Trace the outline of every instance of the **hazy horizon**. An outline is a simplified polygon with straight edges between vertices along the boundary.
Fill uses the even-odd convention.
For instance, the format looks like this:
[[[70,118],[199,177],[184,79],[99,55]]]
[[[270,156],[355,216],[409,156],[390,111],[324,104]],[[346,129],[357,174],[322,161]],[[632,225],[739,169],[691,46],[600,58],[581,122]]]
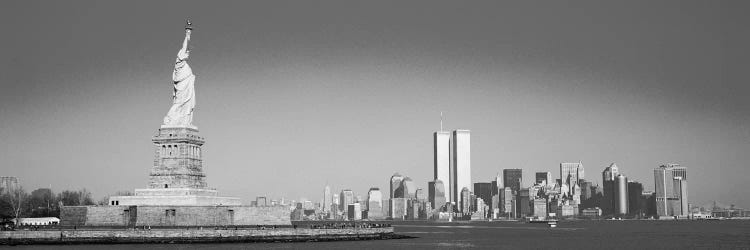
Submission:
[[[146,187],[153,160],[152,139],[171,103],[171,75],[174,59],[183,39],[185,18],[194,23],[189,62],[197,77],[195,123],[206,140],[202,154],[208,183],[223,195],[240,197],[248,203],[256,196],[319,201],[327,182],[335,194],[346,187],[364,198],[369,187],[379,187],[387,198],[389,177],[396,172],[411,177],[421,189],[433,178],[432,133],[438,130],[442,111],[445,130],[471,129],[472,182],[489,182],[505,168],[523,168],[524,186],[532,184],[535,171],[551,172],[558,179],[560,162],[583,162],[586,179],[601,184],[601,171],[614,162],[629,179],[643,183],[646,190],[654,190],[653,169],[664,163],[677,163],[688,168],[688,200],[697,206],[714,200],[750,209],[747,177],[750,173],[750,88],[742,72],[748,68],[748,3],[739,1],[471,1],[333,1],[188,2],[9,1],[0,11],[0,89],[0,176],[17,176],[28,191],[51,186],[55,190],[88,188],[96,197]]]

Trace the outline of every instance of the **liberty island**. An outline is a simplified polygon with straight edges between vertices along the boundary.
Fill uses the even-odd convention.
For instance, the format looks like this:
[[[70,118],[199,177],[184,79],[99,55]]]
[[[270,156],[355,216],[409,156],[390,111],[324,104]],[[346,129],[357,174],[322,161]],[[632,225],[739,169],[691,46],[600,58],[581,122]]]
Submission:
[[[154,165],[150,171],[148,188],[135,190],[133,195],[111,196],[107,205],[81,206],[60,206],[60,226],[54,230],[35,231],[31,233],[16,231],[0,231],[0,244],[59,244],[82,243],[148,243],[179,242],[187,243],[206,242],[250,242],[355,240],[396,238],[391,227],[384,224],[364,223],[339,223],[298,228],[291,223],[290,211],[284,206],[252,206],[242,205],[238,197],[220,197],[217,190],[208,187],[203,170],[201,149],[206,140],[199,135],[198,128],[192,124],[195,105],[195,76],[187,61],[190,54],[189,43],[193,29],[191,22],[187,21],[182,48],[178,51],[173,74],[173,102],[153,140],[155,151]]]

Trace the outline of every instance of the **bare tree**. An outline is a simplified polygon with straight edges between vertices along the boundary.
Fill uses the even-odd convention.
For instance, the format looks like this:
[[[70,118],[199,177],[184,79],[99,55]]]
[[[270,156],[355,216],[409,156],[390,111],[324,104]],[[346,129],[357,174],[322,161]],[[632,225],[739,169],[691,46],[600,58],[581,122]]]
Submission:
[[[28,195],[22,187],[18,187],[20,188],[9,190],[7,199],[11,206],[13,211],[13,215],[16,220],[16,223],[18,223],[18,219],[20,218],[23,206],[28,198]]]

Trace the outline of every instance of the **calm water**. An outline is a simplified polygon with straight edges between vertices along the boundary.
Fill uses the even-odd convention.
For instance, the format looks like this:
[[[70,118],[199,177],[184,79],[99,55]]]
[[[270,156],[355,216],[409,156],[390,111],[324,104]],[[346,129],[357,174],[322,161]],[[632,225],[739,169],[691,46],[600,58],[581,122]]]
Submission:
[[[731,220],[733,221],[585,221],[563,222],[556,228],[549,228],[544,224],[530,224],[510,222],[435,223],[418,222],[395,225],[396,233],[417,237],[409,239],[367,241],[296,243],[235,243],[213,244],[150,244],[104,245],[24,246],[17,246],[18,249],[100,249],[105,248],[110,250],[125,249],[436,249],[476,248],[491,249],[517,249],[522,248],[539,249],[543,248],[548,249],[750,249],[750,221]]]

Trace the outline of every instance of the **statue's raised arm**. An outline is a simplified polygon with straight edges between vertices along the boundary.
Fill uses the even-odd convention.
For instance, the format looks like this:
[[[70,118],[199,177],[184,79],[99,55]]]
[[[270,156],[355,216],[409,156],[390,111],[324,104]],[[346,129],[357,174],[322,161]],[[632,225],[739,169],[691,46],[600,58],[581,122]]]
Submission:
[[[195,77],[190,67],[187,62],[190,52],[188,46],[193,28],[188,19],[185,29],[185,37],[183,41],[182,48],[178,51],[173,74],[173,103],[168,113],[164,118],[164,122],[163,126],[168,127],[193,127],[192,122],[193,111],[195,106],[195,96],[194,87]]]

